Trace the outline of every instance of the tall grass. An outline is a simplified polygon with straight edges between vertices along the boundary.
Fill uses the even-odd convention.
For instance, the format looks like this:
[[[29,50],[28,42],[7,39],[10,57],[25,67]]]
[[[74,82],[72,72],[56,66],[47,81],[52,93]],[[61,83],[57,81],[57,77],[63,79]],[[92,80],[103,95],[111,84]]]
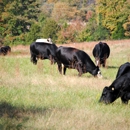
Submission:
[[[109,129],[117,130],[130,130],[130,105],[122,105],[121,101],[122,100],[118,99],[113,103],[109,105],[100,104],[98,101],[101,95],[103,87],[111,84],[115,77],[119,66],[125,62],[129,61],[130,51],[130,45],[123,43],[125,44],[110,44],[111,51],[111,55],[107,62],[107,68],[101,68],[101,70],[104,78],[100,79],[95,78],[88,73],[84,74],[80,77],[78,77],[78,73],[76,70],[68,69],[66,76],[60,75],[57,69],[57,65],[50,65],[50,60],[45,60],[43,61],[39,60],[37,65],[33,65],[30,61],[30,55],[22,56],[24,55],[8,55],[4,57],[2,55],[0,58],[0,130],[88,130],[111,130]],[[85,48],[85,52],[92,50]],[[91,54],[91,56],[94,62],[94,59]]]

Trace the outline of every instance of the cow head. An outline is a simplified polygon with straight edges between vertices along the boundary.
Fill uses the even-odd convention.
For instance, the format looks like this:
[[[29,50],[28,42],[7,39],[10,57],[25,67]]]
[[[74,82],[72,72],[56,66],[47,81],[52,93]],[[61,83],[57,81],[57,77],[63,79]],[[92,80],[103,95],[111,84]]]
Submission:
[[[100,70],[98,66],[96,66],[96,68],[93,72],[94,77],[102,78],[102,75]]]
[[[36,65],[37,63],[38,58],[34,56],[31,55],[31,62]]]
[[[113,91],[112,88],[108,87],[105,87],[103,90],[102,94],[100,98],[99,102],[103,102],[103,103],[107,104],[111,103],[115,101],[117,97],[114,93],[114,89]]]

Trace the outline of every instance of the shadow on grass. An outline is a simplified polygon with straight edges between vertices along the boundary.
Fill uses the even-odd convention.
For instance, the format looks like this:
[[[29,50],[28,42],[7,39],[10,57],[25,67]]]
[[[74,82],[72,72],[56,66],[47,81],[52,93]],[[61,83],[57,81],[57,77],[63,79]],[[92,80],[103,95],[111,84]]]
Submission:
[[[107,66],[108,69],[118,69],[120,67],[118,66]]]
[[[30,120],[33,120],[33,117],[36,115],[34,114],[42,115],[40,114],[45,115],[47,115],[45,114],[49,111],[52,111],[46,108],[35,108],[31,109],[31,108],[29,109],[17,107],[13,106],[10,104],[6,102],[1,102],[0,105],[0,130],[8,129],[10,130],[25,129],[25,125],[26,127],[25,123]],[[33,127],[35,126],[30,126]],[[31,129],[30,127],[29,129]]]

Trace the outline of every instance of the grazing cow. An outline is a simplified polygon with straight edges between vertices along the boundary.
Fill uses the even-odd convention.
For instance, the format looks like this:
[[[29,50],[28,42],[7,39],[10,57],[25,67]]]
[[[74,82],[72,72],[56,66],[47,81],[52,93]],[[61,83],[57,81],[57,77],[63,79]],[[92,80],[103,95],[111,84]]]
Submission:
[[[49,39],[37,39],[36,42],[48,43],[52,44],[52,42],[51,38],[47,38]]]
[[[67,47],[60,46],[57,50],[56,53],[56,55],[58,67],[59,72],[62,74],[62,63],[64,66],[64,76],[66,72],[66,68],[78,69],[76,70],[80,73],[77,75],[81,76],[83,73],[87,73],[88,72],[94,76],[101,76],[101,71],[100,71],[98,66],[95,66],[95,65],[89,56],[84,51],[76,49],[77,48]]]
[[[118,78],[128,72],[130,72],[130,62],[127,62],[123,64],[119,67],[116,77],[117,78]]]
[[[7,55],[10,51],[11,53],[11,47],[9,46],[4,46],[0,48],[0,54]]]
[[[103,68],[104,67],[106,66],[106,59],[109,57],[110,53],[110,48],[109,47],[106,43],[100,42],[97,44],[96,44],[93,50],[93,56],[95,57],[95,61],[98,67],[99,66],[100,67],[102,63]]]
[[[58,48],[55,44],[51,44],[43,42],[33,42],[30,46],[31,61],[32,62],[35,64],[37,64],[37,61],[40,57],[41,60],[48,59],[51,61],[51,65],[52,64],[56,62],[56,58],[55,53],[57,48]]]
[[[104,102],[102,103],[108,104],[113,102],[118,98],[120,97],[122,101],[122,103],[127,104],[128,104],[128,100],[130,100],[130,72],[128,72],[118,78],[115,79],[112,84],[108,87],[104,87],[102,94],[100,98],[99,102]]]

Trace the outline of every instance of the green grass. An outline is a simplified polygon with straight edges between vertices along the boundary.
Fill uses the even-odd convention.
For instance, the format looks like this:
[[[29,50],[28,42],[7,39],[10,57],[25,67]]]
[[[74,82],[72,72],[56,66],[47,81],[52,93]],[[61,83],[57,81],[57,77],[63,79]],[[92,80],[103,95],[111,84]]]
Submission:
[[[105,86],[109,86],[115,78],[118,68],[122,64],[128,60],[129,51],[127,46],[125,50],[119,49],[121,45],[111,45],[112,50],[117,49],[111,52],[111,55],[107,62],[108,68],[101,68],[102,73],[104,78],[98,79],[87,73],[82,75],[81,77],[77,77],[78,73],[76,70],[68,69],[67,70],[66,76],[60,75],[57,69],[57,65],[50,65],[50,61],[46,60],[43,61],[39,60],[37,65],[33,65],[30,61],[30,56],[28,55],[25,57],[15,55],[11,56],[0,57],[0,121],[0,130],[88,130],[111,130],[109,129],[118,130],[130,130],[130,111],[129,113],[130,104],[126,105],[122,104],[120,99],[118,99],[113,103],[109,105],[101,104],[98,101],[101,95],[102,90]]]

